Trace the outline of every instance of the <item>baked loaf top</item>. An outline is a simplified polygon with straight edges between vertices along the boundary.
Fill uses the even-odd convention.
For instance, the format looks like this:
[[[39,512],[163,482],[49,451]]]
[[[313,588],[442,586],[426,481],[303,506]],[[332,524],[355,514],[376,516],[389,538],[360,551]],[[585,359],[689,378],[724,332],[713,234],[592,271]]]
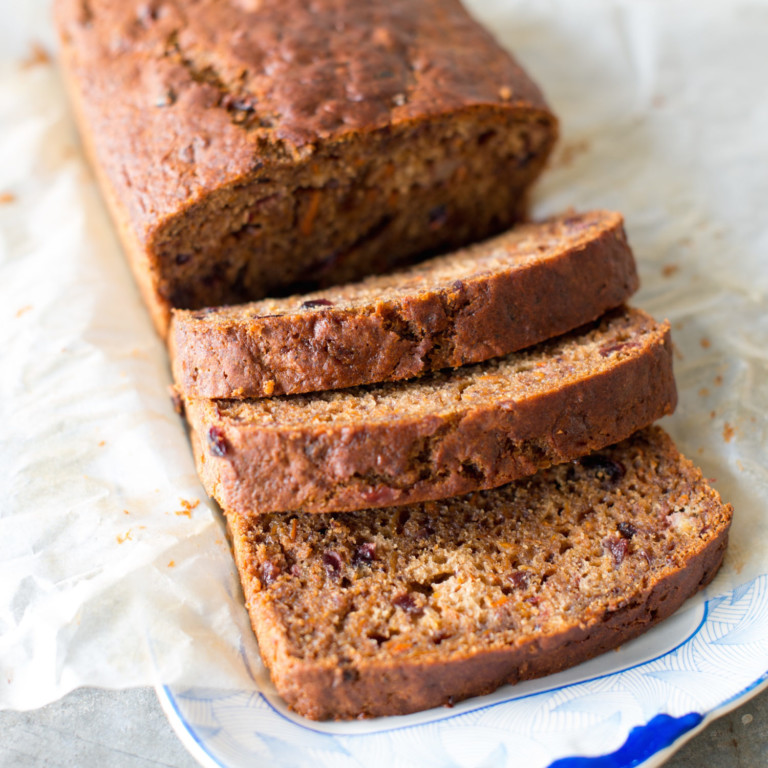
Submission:
[[[473,363],[526,347],[591,321],[625,301],[637,289],[638,279],[619,213],[596,211],[584,214],[568,214],[537,224],[521,224],[503,235],[445,256],[437,257],[406,270],[315,293],[234,306],[174,312],[168,340],[175,380],[181,392],[194,397],[217,398],[255,397],[318,391],[414,377],[430,370]]]
[[[189,207],[211,190],[235,186],[260,168],[266,176],[270,167],[291,166],[310,157],[321,143],[342,144],[354,135],[427,121],[433,117],[486,107],[503,113],[523,108],[555,126],[538,88],[505,50],[453,0],[389,0],[383,3],[352,0],[218,0],[146,2],[134,0],[56,0],[56,14],[68,64],[95,155],[140,240],[147,241],[163,220]]]
[[[548,464],[570,460],[624,438],[675,409],[676,397],[668,323],[658,323],[640,310],[620,309],[606,315],[597,323],[523,351],[472,366],[430,374],[420,379],[319,393],[250,400],[211,400],[186,397],[185,403],[198,470],[207,490],[225,509],[245,514],[293,510],[319,512],[350,510],[439,498],[502,484],[535,472]]]
[[[501,685],[559,671],[629,640],[673,612],[714,575],[723,558],[732,511],[659,428],[650,428],[617,445],[573,463],[556,466],[518,483],[464,497],[400,508],[321,516],[271,514],[249,522],[234,514],[227,515],[246,602],[265,662],[279,692],[298,713],[316,719],[405,714],[489,692]]]

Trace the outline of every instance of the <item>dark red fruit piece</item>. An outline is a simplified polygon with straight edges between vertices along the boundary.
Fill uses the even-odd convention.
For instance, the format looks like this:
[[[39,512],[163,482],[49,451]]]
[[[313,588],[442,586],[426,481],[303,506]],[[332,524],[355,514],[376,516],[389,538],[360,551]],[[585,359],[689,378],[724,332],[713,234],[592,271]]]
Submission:
[[[210,453],[215,456],[220,457],[225,457],[229,450],[229,444],[222,429],[217,426],[211,426],[208,432],[208,441]]]
[[[342,570],[343,562],[340,556],[337,552],[328,550],[323,555],[323,563],[327,570],[334,575],[336,575]]]
[[[311,308],[328,306],[332,306],[335,304],[330,300],[323,298],[319,299],[311,300],[306,301],[301,304],[301,309],[307,309]]]
[[[358,547],[355,552],[353,559],[354,564],[369,564],[376,559],[376,545],[372,542],[366,542]]]
[[[631,523],[627,522],[622,522],[617,525],[617,529],[621,536],[629,541],[637,532],[637,528]]]
[[[581,465],[588,469],[594,470],[598,479],[602,481],[604,486],[609,487],[616,484],[626,473],[626,469],[622,463],[613,460],[601,454],[593,454],[580,459]]]
[[[423,614],[423,609],[418,606],[413,596],[407,593],[403,593],[394,597],[392,603],[397,607],[399,607],[408,614],[416,616]]]
[[[611,537],[603,540],[603,546],[610,552],[615,566],[621,565],[628,552],[629,546],[627,539],[616,537]]]

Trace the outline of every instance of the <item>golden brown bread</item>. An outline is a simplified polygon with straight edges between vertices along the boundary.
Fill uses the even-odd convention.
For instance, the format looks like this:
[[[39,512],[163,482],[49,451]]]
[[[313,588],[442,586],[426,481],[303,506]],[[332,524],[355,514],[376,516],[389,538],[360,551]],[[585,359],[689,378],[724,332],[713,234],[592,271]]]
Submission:
[[[723,558],[732,511],[660,429],[650,427],[621,444],[573,463],[556,466],[518,483],[441,502],[334,515],[272,514],[249,520],[230,512],[228,520],[246,600],[262,657],[279,692],[294,710],[313,719],[368,717],[404,714],[491,692],[500,685],[556,672],[624,643],[666,617],[714,576]]]

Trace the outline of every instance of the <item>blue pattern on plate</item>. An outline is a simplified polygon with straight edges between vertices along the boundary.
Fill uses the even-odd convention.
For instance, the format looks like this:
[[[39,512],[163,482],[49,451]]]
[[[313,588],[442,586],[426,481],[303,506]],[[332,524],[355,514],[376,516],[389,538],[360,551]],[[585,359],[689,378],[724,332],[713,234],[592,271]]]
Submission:
[[[425,768],[472,768],[526,765],[531,768],[627,768],[640,765],[685,735],[708,715],[764,684],[768,678],[768,576],[762,575],[727,594],[710,599],[698,613],[689,609],[663,623],[615,657],[627,661],[618,670],[605,672],[616,662],[610,653],[567,673],[513,687],[508,685],[493,695],[460,703],[454,710],[440,709],[405,717],[350,723],[312,723],[289,712],[271,690],[228,691],[205,689],[160,689],[172,709],[172,723],[210,764],[231,768],[253,765],[319,768],[419,766]],[[647,657],[632,662],[639,647]],[[673,636],[682,627],[683,637]]]
[[[658,715],[645,725],[634,727],[623,746],[613,753],[598,757],[576,757],[559,759],[552,763],[548,768],[617,768],[627,766],[638,766],[650,757],[670,745],[702,721],[703,717],[700,713],[690,713],[679,718],[675,718],[665,714]]]

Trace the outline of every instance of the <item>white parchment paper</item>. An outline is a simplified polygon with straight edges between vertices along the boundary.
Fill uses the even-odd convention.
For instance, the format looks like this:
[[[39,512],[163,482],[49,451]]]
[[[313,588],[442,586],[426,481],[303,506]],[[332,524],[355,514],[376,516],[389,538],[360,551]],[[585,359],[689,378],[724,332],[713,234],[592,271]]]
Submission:
[[[221,688],[251,686],[244,658],[255,659],[255,650],[220,520],[197,480],[184,429],[166,394],[170,377],[164,348],[150,326],[77,139],[55,62],[55,45],[47,0],[0,0],[0,343],[0,707],[33,708],[52,701],[79,685],[118,687],[180,681]],[[562,119],[562,139],[551,168],[535,190],[534,212],[542,215],[568,208],[608,207],[624,211],[644,284],[634,303],[672,321],[681,406],[665,426],[737,510],[725,567],[709,591],[711,595],[768,571],[768,300],[768,2],[669,0],[475,0],[469,6],[528,67]]]

